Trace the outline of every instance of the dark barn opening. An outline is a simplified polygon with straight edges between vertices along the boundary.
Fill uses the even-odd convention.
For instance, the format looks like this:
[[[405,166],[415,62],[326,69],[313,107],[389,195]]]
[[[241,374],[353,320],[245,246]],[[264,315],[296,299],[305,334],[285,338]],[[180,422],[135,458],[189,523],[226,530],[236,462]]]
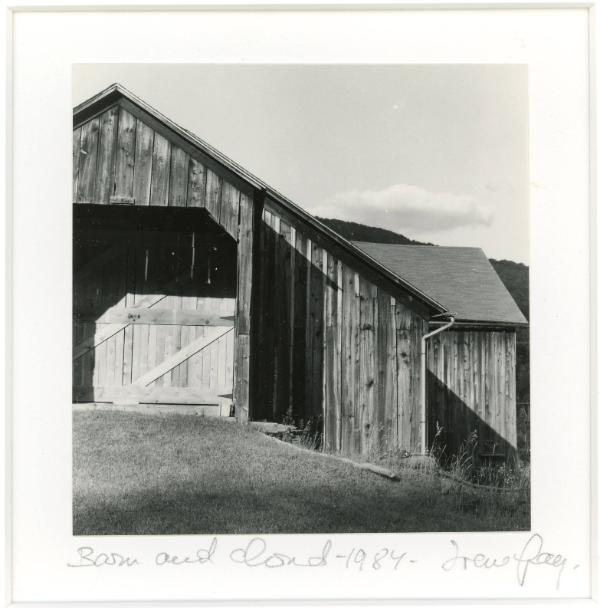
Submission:
[[[73,290],[74,400],[80,402],[164,403],[202,405],[229,416],[232,398],[234,349],[233,331],[236,296],[236,243],[204,210],[120,205],[76,205],[74,209]]]

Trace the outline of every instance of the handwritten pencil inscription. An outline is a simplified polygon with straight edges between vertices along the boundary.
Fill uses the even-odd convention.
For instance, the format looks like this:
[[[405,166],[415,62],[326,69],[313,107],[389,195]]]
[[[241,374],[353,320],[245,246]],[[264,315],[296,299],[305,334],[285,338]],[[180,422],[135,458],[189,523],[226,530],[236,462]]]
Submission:
[[[119,552],[98,552],[91,546],[82,546],[76,549],[76,558],[66,564],[69,568],[124,569],[146,565],[163,568],[178,567],[211,567],[228,562],[240,567],[271,570],[281,569],[341,567],[354,572],[394,572],[427,564],[431,567],[433,558],[430,552],[426,559],[395,547],[382,547],[375,551],[356,546],[337,551],[332,540],[322,541],[312,549],[301,554],[281,549],[281,543],[276,551],[264,537],[256,536],[232,549],[220,550],[217,536],[188,554],[166,551],[157,551],[149,560]],[[548,550],[541,534],[533,532],[516,551],[496,554],[481,551],[473,552],[463,550],[458,541],[450,539],[451,551],[449,556],[443,556],[438,564],[445,573],[487,571],[502,569],[514,569],[515,581],[521,588],[525,586],[532,570],[547,572],[557,591],[560,587],[561,580],[566,570],[576,570],[580,565],[573,564],[561,553]]]

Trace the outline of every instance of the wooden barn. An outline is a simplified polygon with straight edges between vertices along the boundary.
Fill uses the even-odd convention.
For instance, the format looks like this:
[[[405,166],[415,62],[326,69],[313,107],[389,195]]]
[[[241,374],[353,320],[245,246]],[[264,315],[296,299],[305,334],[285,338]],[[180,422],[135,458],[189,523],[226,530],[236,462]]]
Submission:
[[[364,455],[391,448],[421,453],[437,433],[452,451],[474,430],[478,433],[480,451],[509,457],[516,449],[515,330],[526,322],[483,253],[479,249],[351,243],[187,130],[183,129],[119,85],[113,85],[74,109],[73,170],[74,295],[73,300],[73,397],[75,402],[184,405],[207,414],[235,415],[236,419],[322,423],[325,449],[349,455]]]

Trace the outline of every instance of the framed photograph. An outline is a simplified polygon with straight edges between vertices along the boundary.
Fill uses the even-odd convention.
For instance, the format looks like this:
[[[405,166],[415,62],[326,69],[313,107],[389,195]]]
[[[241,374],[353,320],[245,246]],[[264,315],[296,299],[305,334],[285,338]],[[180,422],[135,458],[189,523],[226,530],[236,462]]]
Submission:
[[[572,600],[595,602],[596,546],[595,279],[595,6],[402,6],[183,5],[171,9],[135,4],[126,6],[16,7],[9,8],[9,190],[7,471],[9,603],[218,603],[439,602]]]

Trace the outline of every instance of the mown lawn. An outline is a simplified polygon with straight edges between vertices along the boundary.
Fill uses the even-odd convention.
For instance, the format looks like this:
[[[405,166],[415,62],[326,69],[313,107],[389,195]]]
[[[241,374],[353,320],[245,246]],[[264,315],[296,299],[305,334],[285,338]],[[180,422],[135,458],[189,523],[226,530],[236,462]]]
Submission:
[[[152,415],[113,411],[75,411],[73,417],[73,526],[75,535],[122,534],[187,534],[457,531],[529,529],[529,510],[511,500],[509,504],[489,504],[490,499],[467,501],[443,490],[439,479],[433,475],[392,481],[341,462],[297,450],[237,424],[219,419],[179,415]]]

